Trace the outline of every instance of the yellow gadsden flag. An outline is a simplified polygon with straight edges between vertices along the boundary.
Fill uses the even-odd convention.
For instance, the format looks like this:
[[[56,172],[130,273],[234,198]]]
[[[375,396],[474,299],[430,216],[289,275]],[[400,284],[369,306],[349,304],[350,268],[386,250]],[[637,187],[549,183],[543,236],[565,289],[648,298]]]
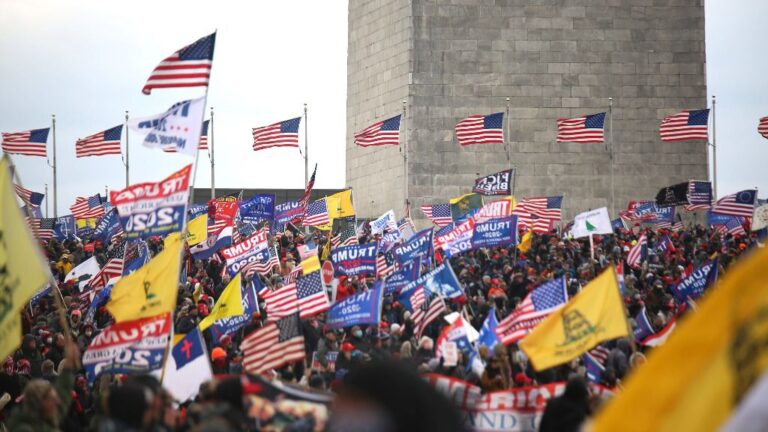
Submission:
[[[189,221],[187,225],[187,241],[190,247],[206,241],[207,239],[208,213],[204,213],[203,214]]]
[[[520,342],[520,346],[533,364],[536,370],[543,370],[569,361],[579,356],[603,341],[628,336],[629,334],[628,324],[621,297],[615,269],[611,266],[587,285],[582,291],[575,296],[562,308],[550,315]]]
[[[0,162],[0,358],[5,358],[21,344],[22,330],[20,311],[34,294],[49,280],[49,271],[22,216],[16,200],[11,178],[9,159],[4,157]]]
[[[165,239],[163,251],[159,253],[145,265],[135,272],[121,279],[113,288],[111,294],[111,299],[107,305],[107,309],[114,317],[117,322],[128,321],[172,312],[175,307],[177,295],[181,250],[183,242],[180,233],[172,233]]]
[[[332,199],[338,199],[337,207],[333,209],[329,208],[329,215],[333,218],[337,218],[351,216],[355,216],[355,210],[352,201],[352,189],[348,189],[329,196],[328,198]]]
[[[751,388],[768,369],[768,248],[755,251],[728,271],[727,275],[703,298],[696,311],[685,317],[665,344],[651,353],[647,363],[637,369],[625,383],[624,390],[610,402],[596,419],[595,431],[703,431],[718,430],[746,397]]]
[[[243,315],[244,309],[242,304],[241,277],[239,272],[229,283],[222,292],[218,300],[211,311],[209,315],[200,322],[199,327],[201,331],[205,330],[217,321],[225,318]]]

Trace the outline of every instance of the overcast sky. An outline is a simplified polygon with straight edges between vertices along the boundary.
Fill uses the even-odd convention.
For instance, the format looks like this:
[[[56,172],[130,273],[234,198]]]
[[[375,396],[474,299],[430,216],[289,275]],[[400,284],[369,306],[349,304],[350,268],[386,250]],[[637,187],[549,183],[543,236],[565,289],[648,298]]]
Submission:
[[[240,2],[226,4],[196,1],[145,1],[119,2],[88,0],[77,1],[1,0],[0,5],[0,79],[0,131],[19,131],[49,126],[51,113],[56,113],[59,175],[59,208],[62,215],[77,196],[87,196],[124,186],[124,169],[119,156],[75,159],[75,140],[122,123],[126,108],[136,117],[159,113],[175,102],[204,94],[202,88],[157,90],[147,97],[140,91],[149,74],[159,61],[184,45],[218,29],[217,42],[208,103],[215,108],[216,187],[237,188],[302,188],[304,183],[303,160],[297,150],[285,148],[251,152],[251,128],[302,115],[304,101],[309,105],[310,162],[319,164],[317,188],[341,188],[344,184],[347,7],[345,1],[284,0],[277,2]],[[768,177],[764,168],[768,155],[768,141],[756,134],[757,119],[768,114],[768,61],[763,54],[768,34],[763,18],[768,15],[768,2],[761,0],[707,1],[707,68],[709,92],[717,95],[717,131],[720,194],[758,185],[766,196]],[[131,133],[131,182],[158,180],[191,161],[186,156],[166,154],[140,146],[140,136]],[[14,158],[26,187],[42,192],[47,182],[52,197],[52,174],[42,158],[19,156]],[[210,187],[210,166],[206,155],[201,153],[196,186]]]

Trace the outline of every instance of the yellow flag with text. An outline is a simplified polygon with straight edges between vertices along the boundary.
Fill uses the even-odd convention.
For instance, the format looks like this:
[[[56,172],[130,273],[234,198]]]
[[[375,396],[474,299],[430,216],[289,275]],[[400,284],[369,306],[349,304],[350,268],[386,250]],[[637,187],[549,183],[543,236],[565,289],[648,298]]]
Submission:
[[[50,280],[49,270],[22,215],[16,200],[16,195],[12,184],[9,159],[5,157],[0,160],[0,358],[4,358],[13,352],[20,345],[22,337],[22,326],[20,312],[32,296]]]
[[[208,216],[207,212],[189,221],[187,225],[187,242],[190,247],[206,241],[207,239]]]
[[[731,267],[723,279],[706,293],[696,309],[683,318],[665,344],[651,352],[647,363],[638,368],[625,382],[624,388],[599,414],[594,425],[596,431],[696,431],[719,430],[749,393],[752,387],[768,370],[768,259],[768,248],[754,250]]]
[[[183,242],[180,233],[172,233],[166,237],[163,250],[137,271],[119,280],[112,290],[110,300],[107,305],[107,309],[114,317],[117,322],[128,321],[172,312],[175,308],[178,288],[181,251]]]
[[[199,325],[200,330],[204,331],[209,327],[219,320],[230,317],[239,316],[244,314],[244,309],[242,303],[241,274],[239,272],[229,283],[222,292],[209,315],[202,320]]]
[[[562,308],[554,312],[535,327],[519,344],[521,348],[529,358],[536,370],[541,370],[562,364],[576,358],[603,341],[628,336],[629,329],[615,269],[611,266],[590,282]]]

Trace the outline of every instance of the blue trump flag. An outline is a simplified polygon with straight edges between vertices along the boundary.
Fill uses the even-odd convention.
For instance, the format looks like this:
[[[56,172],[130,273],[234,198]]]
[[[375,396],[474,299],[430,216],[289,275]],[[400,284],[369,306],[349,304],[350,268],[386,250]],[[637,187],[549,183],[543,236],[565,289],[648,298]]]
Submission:
[[[242,221],[246,223],[257,223],[264,220],[271,221],[274,219],[275,211],[275,194],[258,194],[246,200],[239,202],[239,212]]]
[[[403,264],[399,270],[387,276],[384,282],[384,293],[388,294],[400,291],[403,287],[416,280],[419,276],[420,264],[418,258],[409,263]]]
[[[369,244],[344,246],[334,249],[331,254],[331,259],[333,263],[334,271],[334,276],[350,276],[364,274],[376,275],[377,243],[367,243]]]
[[[401,265],[412,261],[418,257],[427,257],[432,255],[433,251],[433,232],[432,228],[428,228],[417,233],[406,243],[393,247],[392,251],[397,262]]]
[[[697,268],[687,277],[672,289],[673,294],[679,303],[685,302],[689,299],[694,300],[698,299],[703,293],[706,288],[714,283],[717,277],[718,269],[718,261],[716,257],[707,261]]]
[[[54,229],[54,234],[55,238],[59,240],[72,239],[76,237],[76,226],[74,217],[72,215],[69,215],[56,218]]]
[[[401,289],[401,294],[408,293],[422,287],[429,292],[444,298],[453,299],[464,296],[464,292],[450,265],[444,263],[433,270],[421,276],[415,281],[410,283]],[[410,295],[405,297],[410,299]],[[406,306],[410,307],[410,303]]]
[[[479,337],[477,341],[478,347],[485,346],[492,351],[495,345],[501,342],[496,333],[496,328],[498,324],[495,312],[495,308],[492,307],[489,311],[487,316],[479,333]]]
[[[582,358],[586,371],[586,376],[588,381],[595,384],[600,384],[602,375],[605,369],[605,367],[594,357],[591,354],[587,353],[582,356]]]
[[[221,338],[225,335],[232,334],[250,322],[252,314],[259,311],[257,295],[264,287],[263,283],[258,275],[254,275],[250,283],[241,288],[242,302],[244,313],[241,315],[222,319],[215,322],[209,329],[213,344],[218,344]]]
[[[645,306],[640,311],[635,318],[636,327],[633,330],[633,334],[635,341],[639,343],[646,338],[654,334],[654,330],[649,320],[648,320]]]
[[[381,319],[381,315],[383,292],[381,285],[375,285],[373,289],[354,295],[332,305],[328,313],[326,324],[332,328],[339,328],[348,327],[356,325],[378,325]]]
[[[486,248],[502,246],[506,246],[517,243],[517,216],[512,215],[500,218],[491,219],[475,225],[472,237],[472,246],[474,249],[479,248]]]
[[[108,244],[112,238],[114,236],[122,231],[122,229],[116,209],[113,209],[100,218],[97,222],[96,227],[93,232],[94,237],[102,241],[102,243]]]
[[[739,220],[738,216],[727,215],[723,214],[715,213],[711,211],[707,211],[707,221],[710,226],[726,225],[733,220]]]
[[[150,258],[150,254],[148,246],[144,240],[139,238],[126,241],[125,245],[123,263],[123,275],[128,275],[136,271],[148,262]]]

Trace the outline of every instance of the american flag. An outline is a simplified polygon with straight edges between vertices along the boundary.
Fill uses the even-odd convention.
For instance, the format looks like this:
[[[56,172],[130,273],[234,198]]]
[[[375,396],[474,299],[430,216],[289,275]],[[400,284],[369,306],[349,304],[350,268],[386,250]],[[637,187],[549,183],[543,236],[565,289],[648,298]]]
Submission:
[[[477,144],[499,144],[504,143],[503,126],[503,113],[495,113],[488,115],[474,115],[466,118],[457,123],[455,127],[456,136],[459,144],[463,146]]]
[[[101,198],[99,194],[97,194],[88,198],[77,197],[75,203],[70,208],[72,215],[77,219],[97,218],[104,216],[104,211]]]
[[[599,345],[587,352],[595,359],[602,365],[606,363],[609,353],[610,355],[610,350],[602,345]]]
[[[505,318],[498,324],[496,332],[503,344],[507,345],[521,339],[550,314],[564,306],[568,299],[564,277],[548,281],[531,291],[509,316]]]
[[[288,275],[284,276],[284,282],[287,284],[295,283],[298,279],[299,276],[303,274],[303,272],[301,264],[297,264],[291,271]]]
[[[325,225],[330,222],[326,201],[325,199],[321,199],[308,204],[303,223],[304,226],[312,226]]]
[[[630,250],[627,257],[627,263],[630,267],[635,268],[639,268],[640,264],[645,257],[647,250],[647,236],[643,233],[637,241],[637,242]]]
[[[347,246],[360,244],[357,236],[356,231],[354,226],[349,226],[343,230],[339,233],[340,239],[340,246]]]
[[[541,197],[525,198],[518,203],[513,212],[513,214],[518,214],[515,212],[525,213],[529,213],[534,216],[541,218],[559,221],[561,220],[561,210],[563,198],[562,196],[553,196],[551,197]]]
[[[421,210],[427,218],[431,220],[436,225],[440,228],[453,223],[450,204],[432,204],[430,205],[425,205],[421,206]]]
[[[305,212],[314,186],[317,168],[317,163],[314,168],[313,172],[305,188],[303,195],[299,201],[301,205]]]
[[[389,252],[378,254],[376,264],[376,277],[379,278],[385,277],[391,274],[395,271],[395,260],[393,255]]]
[[[115,155],[121,155],[121,146],[122,124],[87,137],[82,139],[78,139],[75,145],[76,153],[77,158],[92,156]]]
[[[712,195],[711,183],[707,181],[695,181],[691,180],[688,185],[688,195],[687,193],[688,204],[683,207],[687,211],[693,211],[705,209],[709,209],[711,207]]]
[[[14,184],[14,188],[17,195],[24,203],[30,206],[39,206],[42,202],[44,198],[44,194],[38,193],[22,187],[18,185]]]
[[[600,384],[602,375],[605,369],[604,365],[588,352],[583,355],[582,358],[586,371],[586,376],[587,380],[595,384]]]
[[[556,142],[593,143],[600,143],[604,142],[604,127],[606,112],[594,114],[575,118],[562,118],[557,120],[557,124],[558,132]]]
[[[555,220],[552,219],[540,218],[534,216],[532,223],[532,228],[531,228],[534,233],[541,234],[546,234],[551,232],[554,228]]]
[[[32,156],[36,156],[47,157],[46,146],[50,128],[43,129],[39,129],[13,133],[2,133],[2,149],[5,153],[12,154],[18,154]]]
[[[341,244],[341,233],[338,233],[332,237],[330,241],[331,241],[331,248],[335,248],[334,249],[340,246]]]
[[[97,290],[106,287],[108,281],[113,278],[121,277],[123,272],[123,258],[112,258],[106,262],[99,272],[94,275],[88,283],[93,289]]]
[[[662,122],[660,128],[660,134],[662,142],[670,142],[694,140],[708,140],[708,126],[709,108],[702,110],[685,110],[679,113],[665,117]]]
[[[256,260],[245,265],[241,271],[247,277],[253,276],[254,274],[267,275],[275,268],[279,268],[280,264],[277,251],[275,246],[268,248],[268,259],[265,261]]]
[[[732,218],[726,222],[725,226],[726,232],[732,235],[741,235],[743,236],[747,234],[744,229],[743,224],[744,220],[739,217],[735,217],[737,218]]]
[[[445,310],[445,306],[441,297],[430,292],[426,291],[424,287],[418,287],[411,296],[410,301],[412,308],[411,318],[414,323],[415,327],[414,331],[417,338],[420,337],[423,332],[429,324],[440,316]]]
[[[55,233],[54,229],[56,220],[55,218],[27,218],[28,225],[34,236],[40,240],[49,240],[53,237]]]
[[[296,284],[296,293],[298,300],[298,306],[300,313],[300,318],[304,319],[326,311],[330,308],[328,297],[322,283],[320,271],[315,271],[305,276],[298,276]]]
[[[298,117],[292,119],[280,122],[263,127],[253,128],[252,132],[253,136],[253,150],[256,151],[274,147],[298,147],[298,129],[302,118]]]
[[[246,371],[253,374],[260,374],[292,362],[299,362],[305,359],[304,338],[301,332],[301,326],[298,314],[294,313],[274,322],[268,322],[261,328],[254,331],[244,338],[240,346],[243,352],[243,366]]]
[[[208,150],[208,131],[210,120],[207,120],[203,122],[201,130],[201,134],[199,142],[199,150]],[[166,147],[161,150],[167,153],[176,153],[177,149],[175,145],[171,147]]]
[[[768,138],[768,116],[764,117],[762,117],[759,122],[758,129],[758,133],[763,136],[763,137]]]
[[[266,305],[267,317],[268,322],[272,322],[299,312],[296,285],[295,283],[291,283],[267,292],[263,296]]]
[[[208,86],[212,64],[215,42],[216,32],[200,39],[193,43],[177,51],[165,59],[154,69],[142,90],[143,94],[150,94],[152,89],[159,88],[190,87]]]
[[[713,204],[711,211],[715,213],[734,216],[747,217],[751,217],[753,214],[757,191],[755,190],[742,190],[742,191],[722,197]]]
[[[398,221],[398,229],[402,235],[406,239],[411,235],[415,233],[415,227],[412,221],[408,215]]]
[[[400,126],[401,114],[389,119],[375,123],[363,130],[355,134],[354,139],[355,144],[361,147],[379,146],[386,145],[400,145]]]

